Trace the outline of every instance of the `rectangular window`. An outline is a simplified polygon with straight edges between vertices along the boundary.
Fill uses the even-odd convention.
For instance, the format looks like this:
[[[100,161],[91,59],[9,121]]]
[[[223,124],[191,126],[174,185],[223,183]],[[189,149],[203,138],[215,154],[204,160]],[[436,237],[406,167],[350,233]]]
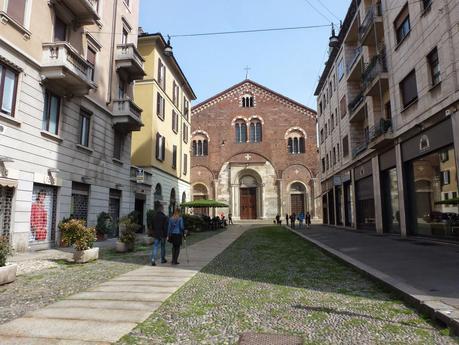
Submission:
[[[320,142],[323,143],[324,141],[324,131],[322,128],[320,131]]]
[[[82,109],[80,111],[80,135],[79,144],[86,147],[89,147],[90,129],[90,124],[91,114],[86,111]]]
[[[8,3],[7,12],[8,16],[9,16],[22,25],[24,25],[25,15],[27,0],[9,0]]]
[[[177,85],[175,81],[173,81],[173,102],[178,108],[179,106],[179,86]]]
[[[159,92],[157,94],[157,115],[160,119],[164,120],[165,114],[165,99],[161,96]]]
[[[325,158],[322,158],[321,162],[322,160],[322,173],[326,172],[325,171]]]
[[[187,121],[189,118],[189,102],[184,96],[184,115]]]
[[[178,115],[175,111],[174,109],[172,112],[172,129],[176,134],[178,131]]]
[[[411,28],[410,21],[408,3],[402,10],[397,17],[398,18],[394,21],[394,25],[396,34],[397,44],[400,44],[410,32]]]
[[[349,154],[349,140],[347,135],[343,138],[342,147],[343,153],[343,157],[347,157]]]
[[[67,25],[57,16],[55,16],[54,25],[54,42],[65,41],[66,41],[66,39]]]
[[[337,67],[337,72],[339,82],[344,76],[345,71],[344,64],[344,58],[341,58]]]
[[[339,163],[340,160],[340,145],[338,142],[337,147],[337,159]]]
[[[165,136],[164,138],[161,134],[157,133],[156,136],[156,146],[155,144],[156,152],[156,159],[160,161],[164,161],[165,157]]]
[[[429,54],[427,57],[430,73],[431,83],[433,86],[438,84],[441,80],[440,75],[441,77],[440,68],[438,55],[438,51],[435,47]]]
[[[72,182],[71,206],[71,214],[73,218],[78,219],[87,220],[88,214],[89,202],[90,186],[86,184],[76,182]]]
[[[417,86],[415,70],[412,70],[400,83],[400,91],[404,108],[405,108],[415,101],[416,101],[418,96],[417,93]]]
[[[184,154],[183,159],[183,174],[186,175],[187,175],[187,171],[188,159],[188,155],[186,154]]]
[[[176,169],[177,165],[177,146],[175,145],[173,145],[172,160],[172,168],[175,169]]]
[[[449,193],[447,192],[442,194],[444,195],[443,200],[449,200]]]
[[[14,116],[15,109],[15,105],[17,89],[17,81],[18,77],[16,72],[0,64],[0,98],[1,112],[8,115]]]
[[[47,90],[46,89],[45,94],[44,107],[42,125],[42,129],[56,135],[58,134],[60,111],[61,98],[58,96]]]
[[[336,153],[336,148],[333,148],[333,165],[336,165],[337,160]]]
[[[165,90],[166,82],[166,71],[165,66],[162,62],[161,59],[158,59],[158,83],[163,90]]]
[[[120,132],[119,131],[115,131],[114,134],[114,150],[113,157],[119,160],[121,160],[122,156],[124,139],[124,135]]]
[[[341,98],[340,103],[340,111],[341,117],[342,119],[345,115],[346,117],[348,107],[347,104],[346,99],[346,95],[345,95]]]
[[[448,170],[444,171],[441,171],[441,184],[442,186],[451,184],[450,183],[450,171]]]
[[[90,65],[91,67],[89,72],[90,74],[89,76],[91,81],[94,81],[95,79],[95,73],[96,55],[96,51],[92,48],[88,46],[87,55],[87,61]]]
[[[183,128],[182,126],[183,132],[183,141],[186,143],[188,143],[188,127],[184,122],[183,124]]]
[[[127,29],[125,28],[123,28],[122,35],[122,42],[120,42],[124,45],[127,45],[128,41],[128,37],[129,33]]]

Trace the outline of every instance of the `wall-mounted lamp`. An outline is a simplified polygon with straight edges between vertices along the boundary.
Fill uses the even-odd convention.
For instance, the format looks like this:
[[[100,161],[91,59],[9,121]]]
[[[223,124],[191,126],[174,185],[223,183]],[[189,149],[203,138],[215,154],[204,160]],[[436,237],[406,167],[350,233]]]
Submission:
[[[167,56],[172,56],[173,54],[173,49],[170,42],[170,37],[168,34],[168,39],[166,45],[164,49],[164,54]]]

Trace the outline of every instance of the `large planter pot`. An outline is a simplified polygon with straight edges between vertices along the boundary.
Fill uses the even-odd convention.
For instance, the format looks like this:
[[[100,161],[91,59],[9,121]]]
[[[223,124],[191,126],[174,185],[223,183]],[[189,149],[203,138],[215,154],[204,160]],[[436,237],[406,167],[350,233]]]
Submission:
[[[133,243],[125,243],[117,240],[115,250],[118,252],[122,253],[130,251],[134,251],[135,244]]]
[[[2,267],[0,267],[0,285],[1,285],[13,282],[16,280],[17,266],[16,264],[7,264],[6,266]]]
[[[143,239],[143,243],[146,245],[152,245],[154,242],[154,238],[149,236],[145,236]]]
[[[92,261],[97,260],[99,256],[99,248],[95,247],[97,248],[92,248],[87,250],[81,251],[75,251],[74,254],[74,261],[77,263],[86,263]]]

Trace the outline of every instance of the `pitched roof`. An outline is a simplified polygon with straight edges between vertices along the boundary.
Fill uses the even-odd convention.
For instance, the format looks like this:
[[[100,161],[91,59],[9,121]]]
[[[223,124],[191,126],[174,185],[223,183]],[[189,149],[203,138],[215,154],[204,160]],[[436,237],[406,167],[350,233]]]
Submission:
[[[256,82],[249,79],[246,79],[242,81],[219,93],[207,99],[192,107],[192,113],[198,112],[204,108],[211,103],[217,102],[221,99],[227,94],[232,92],[246,84],[250,84],[253,86],[273,95],[274,96],[281,99],[295,107],[300,108],[304,112],[308,113],[314,117],[318,114],[316,111],[296,101],[266,87]]]

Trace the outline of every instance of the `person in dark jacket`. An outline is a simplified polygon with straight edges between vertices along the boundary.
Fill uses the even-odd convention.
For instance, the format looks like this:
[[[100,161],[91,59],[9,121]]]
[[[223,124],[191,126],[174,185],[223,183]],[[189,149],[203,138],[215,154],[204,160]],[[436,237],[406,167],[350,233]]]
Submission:
[[[289,224],[289,217],[288,212],[285,216],[286,222],[287,227]]]
[[[311,216],[309,212],[307,212],[305,218],[306,223],[306,227],[309,228],[311,224]]]
[[[159,245],[161,248],[161,263],[166,263],[167,261],[165,257],[166,253],[165,247],[167,235],[168,227],[168,217],[164,213],[164,208],[162,204],[156,213],[153,218],[153,225],[151,235],[154,239],[154,241],[151,259],[151,265],[154,266],[156,265],[155,261],[156,261]]]
[[[295,229],[296,214],[294,213],[293,212],[290,216],[290,220],[291,228]]]
[[[180,214],[180,209],[175,209],[175,210],[171,218],[169,219],[167,236],[168,241],[172,243],[172,265],[179,265],[178,259],[182,242],[182,240],[185,235],[184,223],[183,219]]]

